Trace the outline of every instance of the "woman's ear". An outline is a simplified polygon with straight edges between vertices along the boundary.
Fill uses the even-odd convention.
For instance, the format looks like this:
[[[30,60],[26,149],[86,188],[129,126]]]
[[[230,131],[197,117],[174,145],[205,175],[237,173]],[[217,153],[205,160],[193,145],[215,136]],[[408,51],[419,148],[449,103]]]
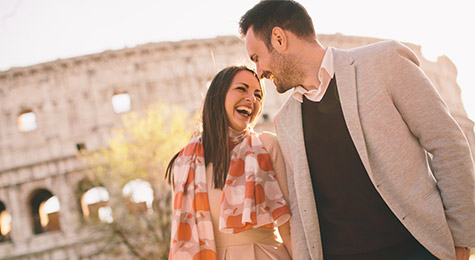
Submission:
[[[271,43],[274,49],[275,49],[280,52],[285,51],[287,48],[287,36],[285,32],[282,28],[278,27],[274,27],[272,30],[271,37]]]

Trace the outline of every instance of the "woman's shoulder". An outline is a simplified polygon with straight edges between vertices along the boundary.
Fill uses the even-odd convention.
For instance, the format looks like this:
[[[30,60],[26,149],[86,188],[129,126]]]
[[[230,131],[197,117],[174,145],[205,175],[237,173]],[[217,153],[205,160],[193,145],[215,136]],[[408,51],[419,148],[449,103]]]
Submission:
[[[272,132],[266,131],[262,131],[264,132],[258,133],[258,135],[261,139],[272,140],[276,140],[276,134]]]
[[[264,146],[269,149],[270,148],[275,147],[273,146],[277,145],[277,137],[275,133],[274,133],[266,131],[259,133],[258,135]]]

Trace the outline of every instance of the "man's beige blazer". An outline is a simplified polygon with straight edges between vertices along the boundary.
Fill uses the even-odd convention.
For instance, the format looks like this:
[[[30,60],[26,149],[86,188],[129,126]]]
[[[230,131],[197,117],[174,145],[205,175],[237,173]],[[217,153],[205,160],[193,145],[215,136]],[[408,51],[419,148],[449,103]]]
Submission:
[[[418,59],[410,49],[396,41],[386,41],[346,51],[335,49],[334,54],[335,73],[342,109],[349,132],[372,183],[393,212],[414,237],[433,254],[440,259],[454,259],[454,246],[475,247],[475,184],[474,169],[470,148],[462,131],[451,116],[445,104],[420,68]],[[276,115],[274,123],[286,164],[289,195],[292,213],[291,230],[294,259],[323,259],[317,212],[305,149],[302,124],[301,103],[290,97]],[[431,163],[427,162],[430,155]]]

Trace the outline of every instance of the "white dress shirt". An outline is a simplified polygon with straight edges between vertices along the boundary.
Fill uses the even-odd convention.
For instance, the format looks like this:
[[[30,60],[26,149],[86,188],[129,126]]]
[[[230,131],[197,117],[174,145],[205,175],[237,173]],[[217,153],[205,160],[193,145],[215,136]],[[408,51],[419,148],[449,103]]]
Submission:
[[[319,102],[323,97],[328,87],[331,80],[334,76],[333,48],[328,46],[324,56],[320,67],[318,73],[318,77],[321,85],[314,89],[308,90],[300,86],[296,86],[292,95],[295,99],[301,103],[303,102],[303,96],[305,95],[308,100],[315,102]]]

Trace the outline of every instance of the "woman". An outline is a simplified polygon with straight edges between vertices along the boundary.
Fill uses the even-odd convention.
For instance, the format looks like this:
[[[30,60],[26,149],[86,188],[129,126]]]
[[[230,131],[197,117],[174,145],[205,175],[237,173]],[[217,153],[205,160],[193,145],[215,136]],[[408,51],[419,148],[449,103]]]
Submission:
[[[269,133],[256,134],[252,129],[261,113],[264,93],[257,75],[253,70],[243,66],[232,66],[224,69],[217,74],[211,83],[204,102],[203,113],[203,134],[193,140],[172,159],[167,169],[167,177],[174,182],[174,202],[172,220],[171,246],[169,259],[259,259],[290,259],[290,241],[288,221],[290,217],[290,211],[287,205],[287,191],[285,175],[285,166],[275,136]],[[284,244],[280,243],[274,235],[273,227],[279,227]]]

